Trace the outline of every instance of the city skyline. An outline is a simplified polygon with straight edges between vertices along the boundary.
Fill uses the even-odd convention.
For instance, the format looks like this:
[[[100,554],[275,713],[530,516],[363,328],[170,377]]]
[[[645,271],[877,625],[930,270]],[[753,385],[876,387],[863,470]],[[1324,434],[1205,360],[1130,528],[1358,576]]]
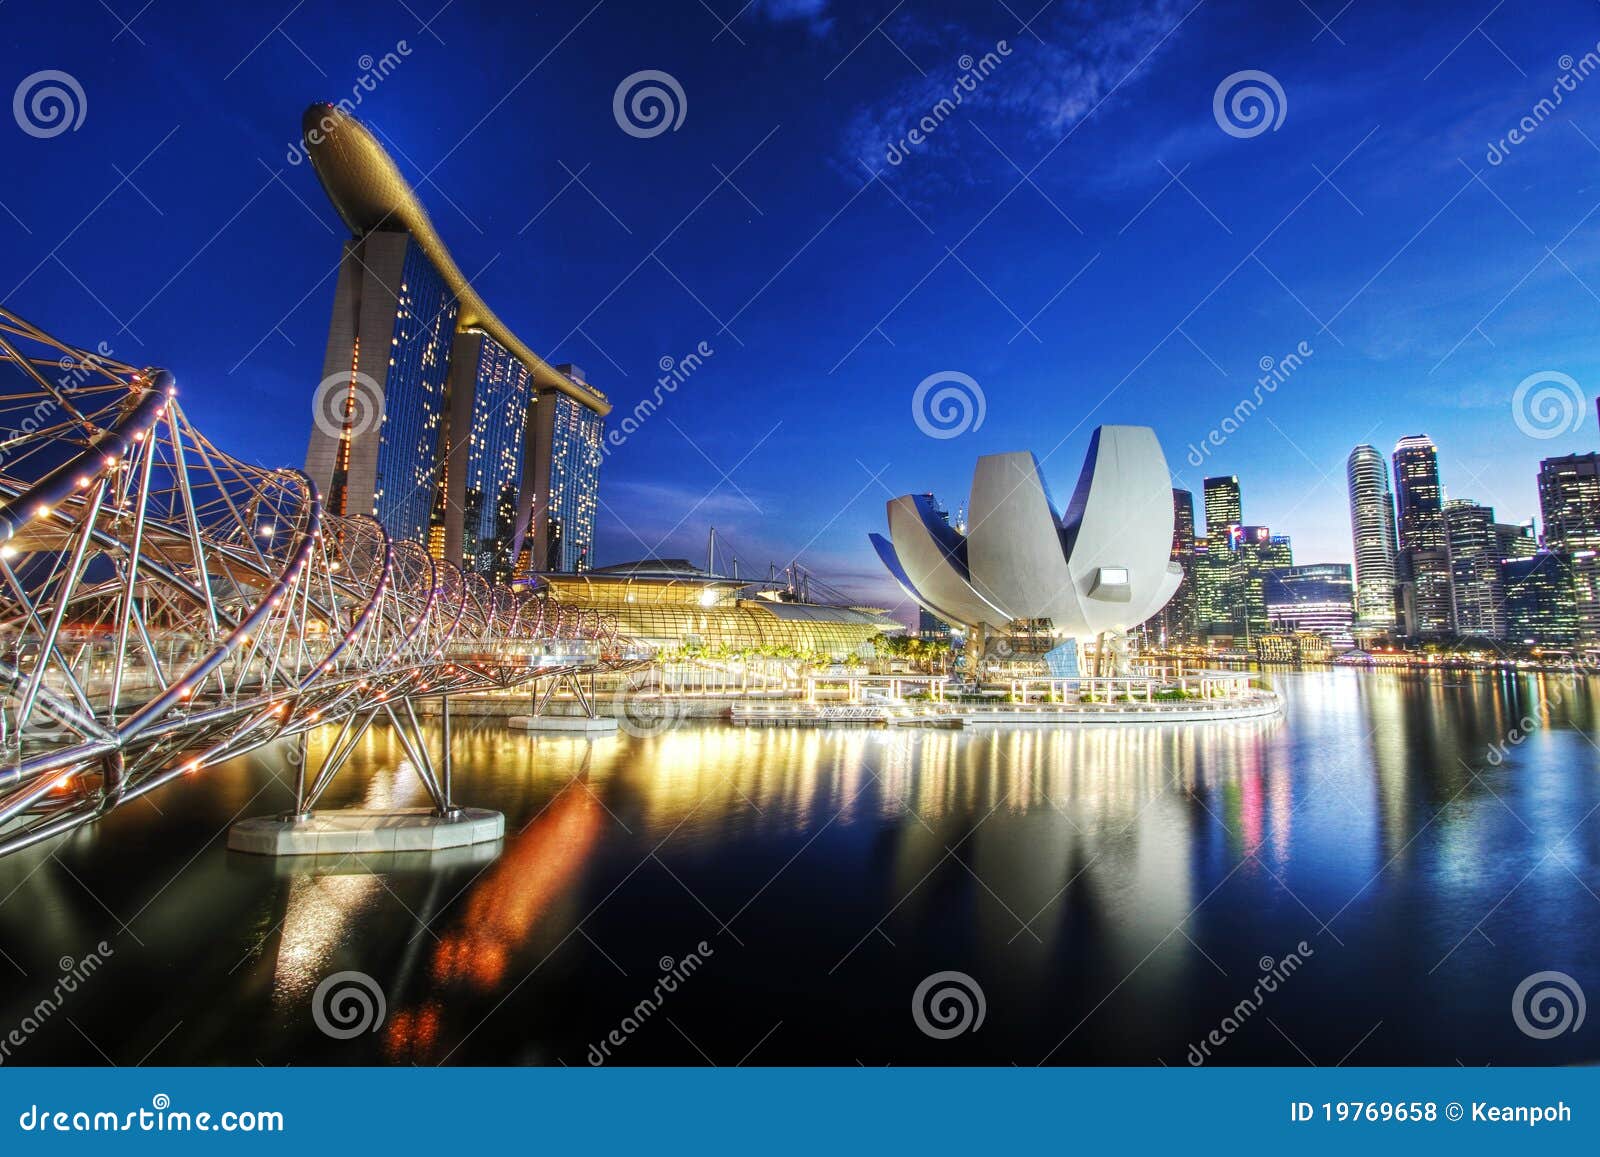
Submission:
[[[1150,421],[1168,451],[1176,487],[1198,492],[1203,476],[1238,473],[1252,490],[1250,519],[1294,538],[1297,560],[1351,562],[1342,466],[1351,446],[1427,430],[1440,449],[1445,498],[1473,498],[1512,524],[1538,513],[1537,462],[1594,448],[1591,285],[1600,260],[1588,239],[1590,145],[1600,94],[1581,83],[1523,142],[1488,151],[1600,37],[1591,8],[1558,3],[1525,20],[1496,15],[1477,38],[1448,5],[1340,15],[1331,38],[1309,12],[1255,22],[1248,6],[1149,4],[1083,14],[1049,11],[1033,37],[1002,9],[937,4],[884,16],[823,4],[755,7],[729,26],[652,27],[607,4],[456,24],[440,38],[392,4],[296,15],[278,34],[245,15],[180,4],[119,30],[95,4],[81,10],[118,37],[116,67],[66,45],[52,63],[79,80],[89,106],[79,129],[44,138],[16,130],[20,162],[40,173],[97,171],[104,179],[30,182],[8,194],[0,223],[14,260],[5,301],[25,314],[58,318],[74,339],[174,371],[189,407],[224,440],[272,466],[303,460],[304,410],[333,292],[329,246],[339,227],[294,151],[305,101],[351,94],[426,203],[469,279],[543,358],[592,366],[623,414],[658,393],[662,364],[713,351],[622,447],[608,447],[594,561],[695,554],[714,523],[759,566],[799,553],[866,599],[895,600],[862,542],[884,488],[956,491],[973,456],[1038,444],[1049,482],[1062,491],[1097,422]],[[1273,74],[1288,98],[1281,126],[1244,139],[1212,117],[1218,82],[1249,65]],[[953,370],[982,386],[984,420],[955,439],[929,439],[911,420],[917,383]],[[611,95],[628,75],[667,71],[686,94],[682,125],[643,139],[617,123]],[[1532,375],[1562,373],[1580,386],[1582,425],[1548,439],[1519,429],[1512,397]],[[959,111],[897,161],[891,151],[970,55],[997,61]],[[1336,88],[1346,46],[1407,41],[1354,95]],[[562,47],[540,62],[497,51],[497,44],[530,39]],[[40,13],[18,13],[16,32],[48,42]],[[772,52],[791,62],[798,87],[767,77]]]

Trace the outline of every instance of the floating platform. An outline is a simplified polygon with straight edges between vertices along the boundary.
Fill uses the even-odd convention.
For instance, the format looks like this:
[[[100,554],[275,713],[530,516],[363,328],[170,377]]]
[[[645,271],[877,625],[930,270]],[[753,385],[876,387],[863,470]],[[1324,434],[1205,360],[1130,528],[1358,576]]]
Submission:
[[[591,717],[580,715],[513,715],[508,718],[507,726],[513,729],[523,730],[589,734],[593,735],[614,734],[618,731],[618,721],[612,717]]]
[[[415,851],[430,852],[499,840],[505,833],[504,814],[479,808],[461,808],[455,818],[442,817],[427,808],[380,811],[338,810],[316,813],[306,818],[260,817],[238,821],[229,830],[228,847],[233,850],[264,856],[297,856],[395,853]]]

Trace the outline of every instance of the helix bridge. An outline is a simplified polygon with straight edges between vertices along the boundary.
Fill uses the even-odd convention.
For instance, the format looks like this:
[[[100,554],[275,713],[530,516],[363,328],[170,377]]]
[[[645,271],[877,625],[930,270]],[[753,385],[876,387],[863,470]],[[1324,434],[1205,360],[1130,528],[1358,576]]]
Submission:
[[[0,856],[76,829],[169,783],[269,743],[328,726],[335,735],[317,769],[297,761],[295,814],[306,816],[370,727],[388,724],[442,817],[457,813],[450,780],[449,695],[513,689],[541,678],[628,669],[649,660],[648,650],[619,634],[613,620],[536,593],[499,584],[435,558],[420,543],[393,540],[374,518],[330,514],[311,479],[298,470],[255,467],[219,451],[186,419],[170,372],[125,365],[103,352],[74,348],[0,308]],[[429,751],[414,703],[434,696],[443,701],[444,749],[438,759]]]

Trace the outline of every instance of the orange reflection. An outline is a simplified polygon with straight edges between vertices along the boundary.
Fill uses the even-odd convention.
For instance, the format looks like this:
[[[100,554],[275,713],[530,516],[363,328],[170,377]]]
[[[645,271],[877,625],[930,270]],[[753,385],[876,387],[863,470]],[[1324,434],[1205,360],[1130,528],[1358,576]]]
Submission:
[[[482,990],[491,990],[499,984],[511,954],[527,937],[540,917],[564,890],[588,856],[602,826],[604,811],[586,784],[574,781],[560,791],[537,819],[509,845],[505,853],[474,887],[460,928],[446,935],[435,948],[432,973],[435,981],[466,980]]]

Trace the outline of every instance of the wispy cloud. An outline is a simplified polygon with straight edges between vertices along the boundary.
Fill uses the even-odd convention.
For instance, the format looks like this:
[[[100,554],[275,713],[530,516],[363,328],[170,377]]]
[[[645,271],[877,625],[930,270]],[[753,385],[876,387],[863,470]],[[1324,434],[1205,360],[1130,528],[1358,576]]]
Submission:
[[[1138,83],[1131,74],[1193,6],[1180,0],[1144,0],[1138,3],[1085,0],[1044,16],[1037,26],[1040,40],[1023,31],[1005,42],[1010,53],[971,91],[964,92],[954,119],[978,117],[982,128],[1007,150],[1021,139],[1053,144],[1086,114],[1125,84]],[[909,14],[891,22],[890,36],[929,68],[927,77],[911,77],[855,113],[845,125],[841,145],[846,165],[862,176],[858,159],[879,170],[887,164],[891,148],[903,141],[952,92],[970,61],[996,49],[985,34],[955,23],[931,25]],[[898,166],[922,187],[984,183],[1003,162],[982,136],[959,124],[943,123],[911,149],[910,161]]]
[[[829,0],[755,0],[753,10],[756,14],[776,23],[804,23],[814,36],[822,36],[832,29],[835,21],[828,13]]]

